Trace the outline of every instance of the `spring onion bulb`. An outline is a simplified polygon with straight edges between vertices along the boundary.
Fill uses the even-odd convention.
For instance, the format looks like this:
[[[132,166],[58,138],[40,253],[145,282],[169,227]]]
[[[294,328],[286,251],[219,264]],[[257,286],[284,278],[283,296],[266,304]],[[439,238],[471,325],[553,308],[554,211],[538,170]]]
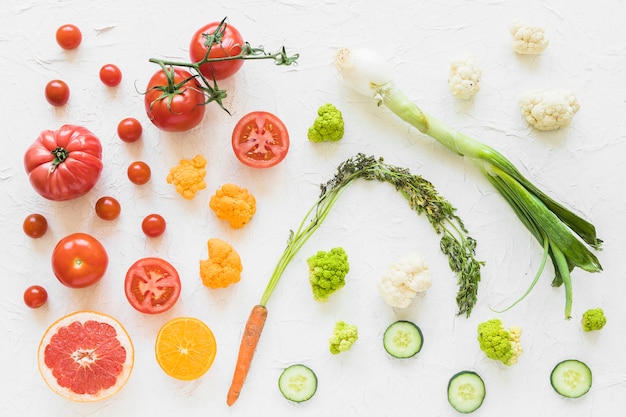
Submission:
[[[552,286],[565,286],[565,318],[571,318],[572,300],[571,271],[576,267],[589,272],[601,272],[602,266],[590,249],[601,250],[602,242],[596,235],[595,226],[553,199],[543,192],[530,181],[504,156],[496,150],[477,140],[453,129],[424,112],[397,87],[392,78],[393,72],[384,59],[371,50],[342,48],[335,56],[335,66],[340,77],[347,86],[359,93],[372,98],[379,107],[384,106],[397,116],[420,131],[436,140],[453,152],[470,159],[508,203],[525,226],[543,247],[544,259],[525,293],[504,311],[514,306],[527,296],[541,276],[548,256],[553,263],[555,274]]]

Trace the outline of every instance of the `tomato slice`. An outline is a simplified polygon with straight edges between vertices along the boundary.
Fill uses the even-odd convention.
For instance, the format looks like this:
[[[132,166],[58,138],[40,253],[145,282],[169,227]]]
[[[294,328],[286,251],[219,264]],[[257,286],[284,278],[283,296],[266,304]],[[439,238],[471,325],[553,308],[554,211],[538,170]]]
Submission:
[[[170,309],[177,301],[180,295],[181,289],[181,282],[177,270],[168,262],[160,258],[152,257],[148,257],[137,260],[128,270],[125,279],[125,294],[129,302],[137,311],[148,314],[156,314],[164,312]]]
[[[232,146],[236,156],[243,164],[255,168],[268,168],[274,166],[283,160],[286,156],[288,152],[290,143],[287,129],[283,122],[276,116],[272,113],[261,111],[256,111],[248,114],[241,118],[234,128],[232,136]]]

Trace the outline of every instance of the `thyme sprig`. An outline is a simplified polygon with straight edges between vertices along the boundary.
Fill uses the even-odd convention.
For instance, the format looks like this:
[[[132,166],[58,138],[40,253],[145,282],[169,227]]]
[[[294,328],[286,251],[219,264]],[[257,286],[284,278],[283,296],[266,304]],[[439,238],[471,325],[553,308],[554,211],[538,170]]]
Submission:
[[[319,198],[309,211],[296,231],[291,231],[285,250],[278,262],[261,300],[261,305],[265,305],[287,265],[312,234],[319,228],[340,196],[353,181],[360,179],[390,183],[409,203],[410,207],[419,214],[425,214],[436,233],[441,234],[440,249],[448,257],[450,269],[458,276],[457,284],[459,288],[456,298],[458,309],[457,315],[464,314],[469,317],[477,299],[478,285],[481,278],[481,266],[485,264],[475,257],[476,241],[468,235],[468,231],[452,204],[439,194],[432,183],[420,176],[412,174],[408,169],[386,164],[382,158],[377,158],[360,153],[339,165],[333,178],[327,182],[320,185],[321,192]]]

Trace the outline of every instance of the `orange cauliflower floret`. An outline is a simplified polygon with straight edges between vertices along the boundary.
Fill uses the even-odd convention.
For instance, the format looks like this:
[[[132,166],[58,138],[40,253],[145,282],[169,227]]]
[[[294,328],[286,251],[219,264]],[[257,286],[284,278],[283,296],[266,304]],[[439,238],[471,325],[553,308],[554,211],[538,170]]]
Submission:
[[[224,220],[228,221],[231,227],[236,229],[242,227],[250,221],[256,212],[256,200],[254,196],[248,192],[248,190],[229,183],[222,186],[210,199],[210,207],[215,213],[218,218]]]
[[[191,160],[185,159],[181,159],[178,165],[170,169],[170,171],[167,177],[167,183],[173,184],[176,188],[176,191],[185,199],[190,200],[194,198],[196,192],[207,188],[204,179],[207,170],[205,169],[207,162],[203,156],[198,154]]]
[[[208,240],[208,249],[209,259],[200,261],[200,275],[204,285],[213,289],[220,288],[225,288],[231,284],[239,282],[241,273],[243,268],[240,256],[230,244],[218,238],[213,238]]]

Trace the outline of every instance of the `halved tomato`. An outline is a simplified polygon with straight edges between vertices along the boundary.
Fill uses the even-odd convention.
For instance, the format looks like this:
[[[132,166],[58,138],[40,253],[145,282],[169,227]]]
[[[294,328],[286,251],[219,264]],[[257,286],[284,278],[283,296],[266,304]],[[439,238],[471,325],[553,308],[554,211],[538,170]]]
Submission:
[[[177,271],[173,265],[163,259],[154,257],[147,257],[137,260],[128,270],[125,279],[125,294],[129,302],[137,311],[148,314],[156,314],[164,312],[171,308],[177,301],[181,292],[181,282]]]
[[[244,116],[239,120],[234,129],[232,136],[232,146],[236,156],[243,164],[255,168],[268,168],[274,166],[283,160],[286,156],[288,152],[290,143],[287,129],[283,122],[276,116],[272,113],[261,111],[255,111]]]

